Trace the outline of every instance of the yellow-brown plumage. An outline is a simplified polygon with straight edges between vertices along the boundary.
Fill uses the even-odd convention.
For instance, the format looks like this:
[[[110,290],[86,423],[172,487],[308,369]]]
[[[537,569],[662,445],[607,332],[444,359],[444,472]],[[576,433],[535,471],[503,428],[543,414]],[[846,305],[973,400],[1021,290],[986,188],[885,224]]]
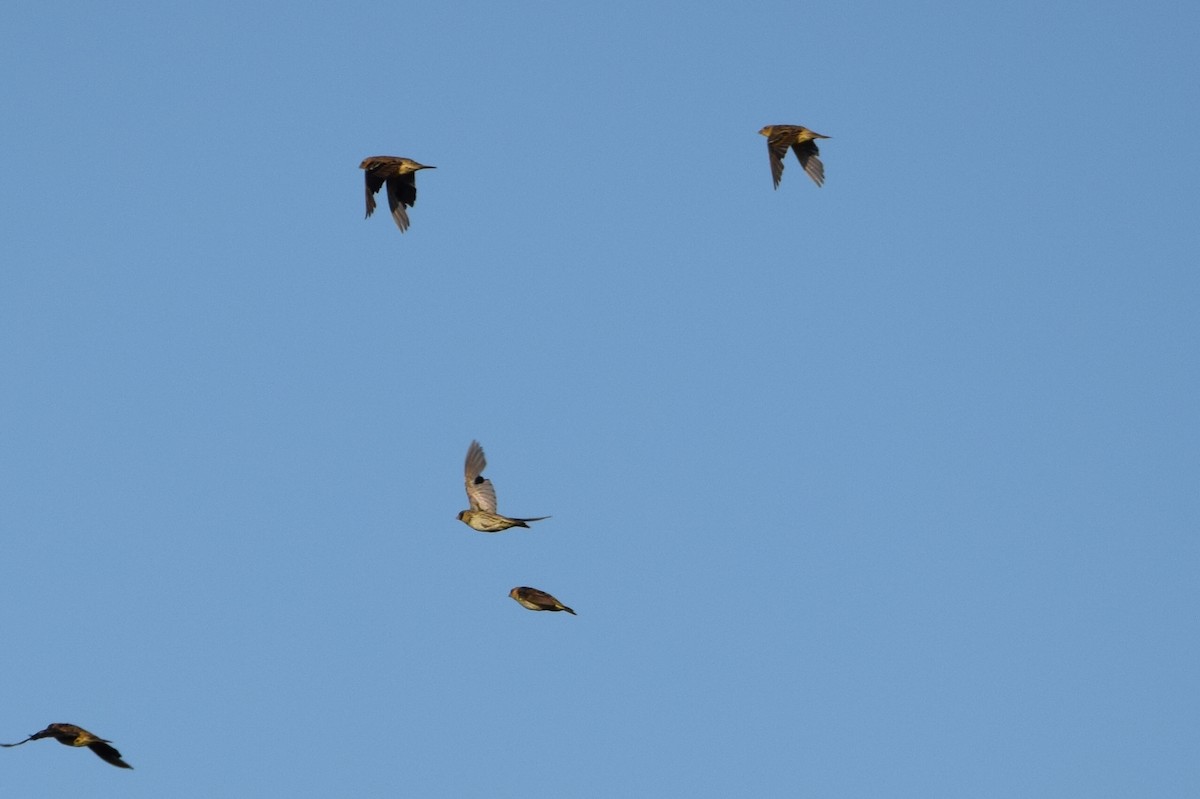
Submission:
[[[402,233],[410,226],[406,208],[414,206],[416,198],[415,171],[436,167],[421,164],[408,158],[389,156],[373,156],[363,160],[359,168],[364,170],[366,193],[366,217],[370,217],[376,208],[374,196],[386,183],[389,207],[394,220]]]
[[[793,151],[802,167],[819,188],[824,183],[824,166],[818,157],[819,151],[814,139],[830,138],[802,126],[788,125],[767,125],[758,132],[767,138],[769,156],[772,175],[775,188],[779,186],[784,168],[784,159],[790,147]]]
[[[123,760],[120,753],[107,739],[103,739],[76,725],[65,723],[52,723],[43,730],[33,734],[23,741],[13,744],[0,744],[4,747],[18,746],[27,742],[44,738],[55,738],[60,744],[77,747],[86,747],[102,759],[114,766],[129,769],[134,768]]]
[[[564,605],[551,595],[536,588],[524,587],[515,587],[510,591],[509,596],[526,608],[537,611],[564,611],[573,615],[577,615],[571,608]]]
[[[482,447],[477,441],[472,441],[469,446],[464,466],[465,489],[468,497],[470,508],[459,513],[457,518],[477,531],[490,533],[502,531],[514,527],[529,527],[528,522],[540,521],[550,517],[513,518],[500,515],[497,511],[497,501],[494,487],[490,480],[481,475],[487,464]]]

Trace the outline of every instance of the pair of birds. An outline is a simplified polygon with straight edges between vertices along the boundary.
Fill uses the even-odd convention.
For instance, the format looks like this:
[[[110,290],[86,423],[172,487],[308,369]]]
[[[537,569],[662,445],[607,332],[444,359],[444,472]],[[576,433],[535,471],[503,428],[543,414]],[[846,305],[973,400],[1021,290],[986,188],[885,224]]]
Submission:
[[[392,156],[372,156],[361,161],[360,167],[364,172],[366,191],[366,217],[370,218],[376,207],[374,195],[386,185],[388,203],[393,218],[402,233],[410,226],[406,208],[414,206],[416,198],[415,175],[417,171],[436,167],[421,164],[411,159]],[[818,157],[819,150],[815,140],[828,137],[814,132],[802,126],[786,125],[768,125],[758,132],[767,138],[771,172],[775,188],[779,186],[784,168],[784,159],[790,147],[802,167],[819,188],[824,183],[824,166]]]
[[[84,729],[75,725],[66,723],[52,723],[43,730],[33,734],[23,741],[11,744],[0,744],[4,747],[15,747],[31,741],[47,738],[55,738],[60,744],[77,747],[87,747],[103,760],[117,767],[131,769],[133,768],[122,759],[120,752],[112,746],[110,741],[103,739]]]
[[[524,518],[508,517],[498,513],[495,489],[491,481],[481,475],[487,464],[483,449],[477,441],[472,441],[468,449],[464,466],[464,476],[465,488],[470,507],[460,512],[456,518],[475,530],[487,533],[496,533],[515,527],[529,528],[529,523],[543,520],[551,517],[536,517]],[[526,608],[537,611],[565,611],[573,615],[578,615],[547,592],[521,585],[510,590],[509,596]]]

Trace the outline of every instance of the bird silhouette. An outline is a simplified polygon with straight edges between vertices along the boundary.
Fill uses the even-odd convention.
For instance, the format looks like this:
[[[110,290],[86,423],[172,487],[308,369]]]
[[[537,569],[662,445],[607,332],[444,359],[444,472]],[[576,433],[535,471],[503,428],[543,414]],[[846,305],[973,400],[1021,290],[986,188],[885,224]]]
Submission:
[[[495,491],[491,481],[481,475],[487,464],[482,447],[477,441],[472,441],[468,449],[464,467],[465,487],[471,509],[461,511],[456,518],[479,532],[498,532],[514,527],[529,527],[528,522],[540,521],[551,517],[515,518],[507,517],[497,513],[497,503]]]
[[[31,741],[50,737],[65,745],[77,747],[87,747],[103,760],[117,767],[129,769],[134,768],[123,760],[119,751],[115,748],[109,742],[78,726],[66,723],[51,723],[43,730],[33,734],[23,741],[12,744],[0,744],[4,747],[15,747]]]
[[[790,146],[802,167],[819,188],[824,183],[824,167],[818,156],[819,150],[814,139],[829,137],[810,130],[802,126],[786,125],[770,125],[762,128],[759,133],[767,138],[767,142],[774,188],[779,186],[784,168],[784,159]]]
[[[524,587],[515,587],[509,592],[509,596],[526,608],[537,611],[565,611],[573,615],[577,615],[571,608],[564,605],[551,595],[538,589],[522,586]]]
[[[406,208],[414,206],[416,198],[415,171],[437,167],[421,164],[408,158],[389,156],[375,156],[364,159],[359,168],[365,170],[364,174],[366,190],[366,217],[371,217],[376,207],[374,196],[386,183],[388,201],[392,216],[400,231],[404,232],[410,224]]]

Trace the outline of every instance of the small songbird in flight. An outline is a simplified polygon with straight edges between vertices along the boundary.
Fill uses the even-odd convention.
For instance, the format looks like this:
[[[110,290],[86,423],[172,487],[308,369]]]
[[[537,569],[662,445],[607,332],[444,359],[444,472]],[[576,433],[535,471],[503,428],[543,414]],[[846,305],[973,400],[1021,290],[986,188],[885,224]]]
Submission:
[[[376,208],[374,196],[386,182],[388,203],[394,220],[401,232],[406,231],[410,224],[406,208],[414,206],[417,193],[415,185],[415,171],[436,167],[420,164],[408,158],[389,156],[376,156],[363,159],[359,168],[365,170],[366,202],[366,217],[370,217]]]
[[[571,608],[564,605],[551,595],[538,589],[527,587],[515,587],[510,591],[509,596],[526,608],[537,611],[565,611],[573,615],[577,615]]]
[[[110,744],[108,740],[100,738],[78,726],[66,723],[52,723],[45,729],[31,735],[23,741],[13,744],[0,744],[4,747],[15,747],[30,741],[51,737],[64,745],[79,747],[86,746],[103,760],[117,767],[129,769],[134,768],[121,759],[120,752]]]
[[[482,447],[477,441],[472,441],[468,449],[464,467],[466,491],[471,509],[461,511],[456,518],[478,531],[491,533],[503,531],[512,527],[529,527],[528,522],[538,521],[551,517],[517,518],[510,518],[497,513],[497,502],[494,488],[490,480],[481,476],[482,471],[486,468],[486,461]]]
[[[775,188],[779,186],[784,168],[783,160],[790,146],[801,166],[819,188],[824,183],[824,166],[818,157],[819,151],[815,139],[825,139],[830,137],[819,134],[802,126],[784,125],[770,125],[762,128],[759,133],[767,138],[771,170]]]

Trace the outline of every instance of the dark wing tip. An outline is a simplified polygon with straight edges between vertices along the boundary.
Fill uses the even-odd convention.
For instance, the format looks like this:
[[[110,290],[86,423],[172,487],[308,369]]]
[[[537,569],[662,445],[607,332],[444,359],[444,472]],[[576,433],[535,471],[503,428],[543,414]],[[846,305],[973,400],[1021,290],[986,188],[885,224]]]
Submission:
[[[792,148],[797,159],[805,171],[818,187],[822,187],[824,180],[824,165],[818,157],[819,149],[814,141],[810,141],[794,144]]]
[[[407,231],[410,223],[405,206],[412,206],[415,201],[415,187],[410,182],[406,182],[401,176],[391,176],[386,179],[386,187],[390,210],[394,220],[401,232]]]
[[[92,750],[95,754],[105,761],[117,767],[130,769],[134,768],[123,760],[118,750],[107,743],[101,742],[95,742],[88,745],[88,748]]]

